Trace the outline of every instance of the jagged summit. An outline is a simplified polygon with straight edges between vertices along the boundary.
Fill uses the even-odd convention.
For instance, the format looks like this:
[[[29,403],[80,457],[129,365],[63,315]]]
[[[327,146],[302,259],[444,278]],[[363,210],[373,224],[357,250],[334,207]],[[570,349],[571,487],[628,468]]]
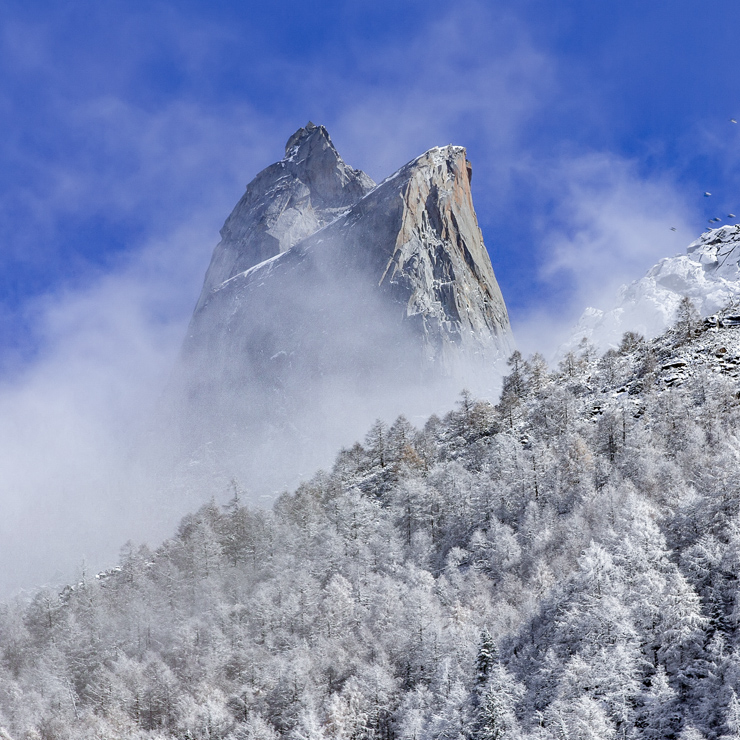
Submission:
[[[726,225],[716,229],[711,229],[703,233],[700,238],[691,243],[687,249],[687,256],[702,265],[705,272],[714,278],[730,281],[735,284],[740,277],[740,225]]]
[[[283,159],[261,171],[247,187],[246,191],[221,229],[221,241],[215,249],[198,304],[199,308],[212,290],[228,279],[252,266],[283,252],[331,221],[376,185],[366,174],[345,164],[335,148],[325,128],[309,123],[289,137]]]
[[[223,227],[184,345],[178,381],[196,434],[206,439],[228,428],[242,447],[245,428],[257,435],[265,455],[272,454],[277,440],[292,434],[294,458],[305,440],[322,437],[327,455],[374,419],[399,413],[428,414],[449,408],[463,386],[493,394],[498,379],[496,363],[510,354],[513,344],[507,311],[477,222],[470,189],[471,167],[463,147],[452,146],[430,149],[376,186],[365,174],[344,164],[324,127],[310,123],[288,139],[285,158],[257,174]],[[308,470],[322,463],[309,455]]]
[[[317,126],[310,122],[305,127],[298,130],[291,136],[286,144],[285,157],[282,161],[286,170],[309,187],[313,208],[322,211],[333,211],[345,208],[354,203],[376,185],[364,172],[347,166],[334,146],[325,126]]]
[[[228,327],[230,337],[225,343],[242,345],[240,352],[249,354],[252,340],[232,325],[246,320],[245,312],[256,295],[281,290],[281,283],[296,278],[303,281],[295,295],[281,299],[278,316],[298,299],[294,317],[284,317],[288,326],[301,325],[314,300],[323,305],[320,296],[307,297],[314,289],[310,277],[296,277],[320,265],[322,291],[326,291],[326,275],[334,274],[333,290],[354,294],[370,288],[397,317],[394,323],[416,326],[427,359],[450,364],[459,350],[474,354],[489,350],[496,356],[512,349],[508,316],[475,215],[470,188],[471,165],[462,146],[437,147],[425,152],[374,188],[362,173],[347,167],[336,152],[324,128],[311,124],[288,139],[287,158],[260,173],[227,221],[194,316],[190,338],[196,336],[206,314],[222,316],[221,329]],[[267,201],[285,203],[290,190],[306,187],[302,213],[324,217],[325,225],[305,217],[299,222],[301,232],[314,224],[314,231],[292,246],[285,238],[261,263],[253,264],[245,257],[233,261],[222,280],[210,280],[224,263],[226,235],[232,235],[230,224],[239,221],[245,228],[248,199],[259,192],[260,217],[251,229],[243,228],[242,251],[254,256],[253,242],[264,243],[263,205]],[[349,198],[351,192],[360,193],[353,205],[318,211],[311,205],[319,199],[313,192],[325,181],[336,187],[341,180],[348,186],[334,193],[333,204]],[[272,222],[271,233],[294,216],[287,205]],[[282,173],[292,165],[303,178],[290,180]],[[275,185],[262,191],[268,173],[275,179]],[[210,327],[208,344],[219,341]],[[215,307],[226,301],[233,305],[228,309]],[[319,166],[309,163],[313,155],[320,159]],[[321,173],[322,177],[310,177],[305,173]],[[292,236],[299,231],[293,220]]]
[[[687,247],[686,253],[660,260],[641,278],[621,290],[616,307],[608,311],[588,308],[575,328],[573,344],[585,336],[602,349],[618,345],[622,335],[626,330],[636,331],[650,338],[660,335],[673,323],[679,303],[685,295],[691,299],[702,316],[712,315],[729,304],[740,300],[740,225],[725,225],[715,229],[709,229]]]

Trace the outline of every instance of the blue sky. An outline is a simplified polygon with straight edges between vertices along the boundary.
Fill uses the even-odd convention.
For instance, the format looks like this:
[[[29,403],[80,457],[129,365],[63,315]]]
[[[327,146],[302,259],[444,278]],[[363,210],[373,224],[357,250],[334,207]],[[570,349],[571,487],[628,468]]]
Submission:
[[[170,258],[187,260],[186,266],[159,265],[160,274],[147,276],[156,292],[151,319],[173,321],[188,314],[220,225],[252,175],[280,156],[287,136],[309,119],[326,124],[345,160],[380,179],[428,147],[452,142],[466,145],[475,167],[474,194],[480,222],[516,327],[541,314],[569,321],[593,298],[592,281],[610,283],[638,277],[657,257],[675,253],[703,229],[708,218],[740,210],[737,167],[740,106],[736,31],[740,26],[740,7],[731,2],[460,2],[337,2],[21,3],[9,1],[0,15],[0,121],[0,336],[5,347],[4,368],[21,366],[45,347],[49,304],[127,270],[159,241],[172,241],[176,232],[193,231],[203,243],[185,243]]]
[[[465,144],[474,167],[473,194],[480,222],[521,348],[551,351],[587,305],[607,306],[619,285],[637,278],[661,257],[678,253],[706,227],[708,219],[740,212],[740,123],[740,44],[740,5],[734,0],[573,0],[305,2],[194,1],[160,2],[4,0],[0,12],[0,445],[0,540],[25,564],[19,572],[41,577],[50,561],[76,559],[80,551],[62,543],[85,537],[89,553],[109,552],[111,542],[148,537],[142,516],[116,508],[112,492],[127,474],[120,452],[167,380],[221,225],[256,172],[281,157],[287,137],[309,120],[325,124],[345,161],[380,180],[431,146]]]

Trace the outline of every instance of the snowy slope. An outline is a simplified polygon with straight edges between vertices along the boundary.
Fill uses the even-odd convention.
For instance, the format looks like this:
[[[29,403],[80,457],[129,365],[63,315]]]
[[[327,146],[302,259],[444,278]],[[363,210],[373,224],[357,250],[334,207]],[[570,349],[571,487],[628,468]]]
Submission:
[[[688,246],[685,254],[663,259],[648,271],[644,277],[621,289],[616,307],[606,312],[590,307],[583,314],[574,332],[574,338],[567,346],[576,345],[581,338],[586,337],[600,349],[617,346],[623,333],[628,330],[638,332],[649,338],[659,335],[673,323],[678,304],[685,295],[691,298],[701,315],[708,316],[740,299],[740,225],[727,225],[706,232]]]
[[[321,472],[267,510],[246,506],[236,482],[224,507],[214,500],[183,519],[174,536],[155,550],[125,546],[119,567],[3,606],[0,616],[0,737],[77,739],[348,740],[737,740],[740,726],[738,610],[740,411],[737,394],[740,329],[721,314],[682,337],[677,330],[600,358],[589,352],[552,372],[536,357],[513,368],[498,406],[463,395],[456,410],[417,429],[405,418],[373,424],[363,441],[341,450],[329,472]]]

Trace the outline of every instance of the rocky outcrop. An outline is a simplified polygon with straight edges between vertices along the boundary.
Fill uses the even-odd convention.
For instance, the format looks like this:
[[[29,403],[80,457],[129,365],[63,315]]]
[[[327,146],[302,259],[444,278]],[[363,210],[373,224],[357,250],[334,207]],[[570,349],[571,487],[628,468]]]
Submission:
[[[406,299],[407,317],[421,317],[428,354],[433,357],[439,350],[447,362],[454,360],[452,348],[469,348],[476,352],[492,349],[500,354],[512,349],[508,316],[475,215],[470,187],[472,167],[463,148],[450,146],[429,151],[405,167],[389,182],[390,195],[400,190],[403,208],[397,234],[380,282],[398,286],[398,293]],[[395,177],[403,183],[400,189],[395,185]]]
[[[247,187],[246,191],[221,229],[221,240],[215,249],[205,280],[198,308],[204,303],[211,291],[233,276],[292,247],[299,241],[330,222],[375,186],[374,182],[364,173],[345,164],[333,145],[326,129],[309,122],[305,128],[300,129],[288,140],[283,159],[261,171]]]
[[[184,346],[178,381],[196,437],[210,438],[226,429],[243,444],[245,429],[257,435],[264,456],[288,435],[293,439],[293,456],[309,438],[322,437],[328,455],[378,416],[444,411],[464,386],[480,391],[480,377],[493,390],[496,382],[496,364],[513,350],[508,316],[474,212],[470,187],[472,169],[463,147],[449,146],[428,151],[376,186],[365,174],[345,165],[324,128],[310,124],[289,138],[284,159],[259,173],[224,225]],[[313,470],[320,460],[305,465]]]

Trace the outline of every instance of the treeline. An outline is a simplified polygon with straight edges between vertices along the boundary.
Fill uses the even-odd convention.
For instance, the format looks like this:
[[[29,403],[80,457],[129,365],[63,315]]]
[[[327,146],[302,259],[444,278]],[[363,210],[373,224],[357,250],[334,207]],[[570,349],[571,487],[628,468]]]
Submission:
[[[362,442],[340,452],[333,468],[280,498],[271,511],[245,508],[236,482],[228,506],[211,503],[183,520],[175,536],[155,550],[127,545],[118,568],[57,592],[40,592],[29,602],[4,605],[0,621],[0,723],[10,738],[134,738],[348,740],[453,740],[662,738],[709,739],[740,736],[740,602],[737,585],[740,572],[740,412],[735,381],[720,373],[695,372],[669,387],[658,373],[678,344],[697,341],[695,325],[652,343],[627,334],[620,348],[598,358],[586,343],[551,371],[541,357],[511,356],[500,400],[495,406],[462,393],[456,410],[417,429],[401,416],[391,426],[377,421]]]

